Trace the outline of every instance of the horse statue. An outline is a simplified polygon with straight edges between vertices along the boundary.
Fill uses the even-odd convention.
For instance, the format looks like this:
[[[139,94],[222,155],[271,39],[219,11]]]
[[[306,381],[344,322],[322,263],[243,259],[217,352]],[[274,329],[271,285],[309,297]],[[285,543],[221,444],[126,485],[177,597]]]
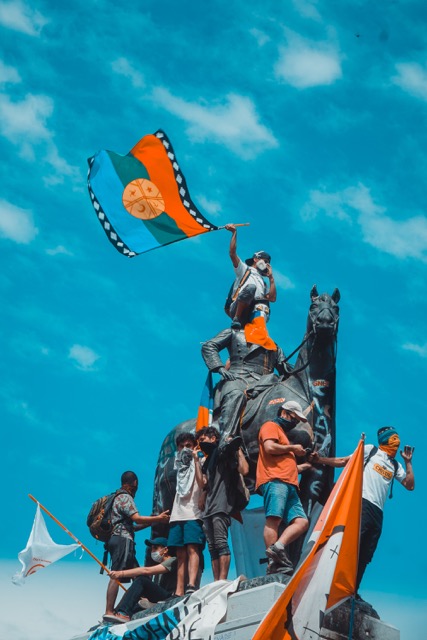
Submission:
[[[300,403],[308,422],[299,424],[287,434],[291,443],[301,443],[305,448],[317,450],[322,456],[335,456],[335,391],[337,334],[338,330],[340,293],[336,288],[331,296],[327,293],[319,294],[315,284],[310,293],[311,303],[308,314],[306,331],[294,367],[290,366],[288,372],[279,378],[275,374],[271,374],[271,385],[264,389],[254,398],[249,398],[242,419],[242,436],[249,459],[250,472],[245,481],[254,493],[256,465],[258,457],[258,433],[263,423],[275,418],[282,403],[293,399]],[[186,431],[195,432],[196,419],[183,422],[170,431],[164,440],[159,454],[154,483],[153,513],[161,512],[172,507],[175,494],[176,474],[174,470],[175,440],[178,434]],[[300,497],[306,513],[310,518],[315,505],[324,504],[331,490],[333,481],[333,468],[311,468],[302,474],[300,485]],[[212,427],[217,425],[219,406],[214,406]],[[156,536],[165,533],[156,528]]]

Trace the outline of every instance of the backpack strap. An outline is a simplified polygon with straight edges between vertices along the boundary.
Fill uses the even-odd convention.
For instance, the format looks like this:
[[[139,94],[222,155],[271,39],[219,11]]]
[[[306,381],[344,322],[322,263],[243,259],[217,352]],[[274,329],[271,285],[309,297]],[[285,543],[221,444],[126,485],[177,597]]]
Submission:
[[[236,290],[232,296],[232,302],[234,302],[237,298],[243,286],[249,277],[251,273],[250,271],[250,267],[247,267],[247,268],[240,281]]]

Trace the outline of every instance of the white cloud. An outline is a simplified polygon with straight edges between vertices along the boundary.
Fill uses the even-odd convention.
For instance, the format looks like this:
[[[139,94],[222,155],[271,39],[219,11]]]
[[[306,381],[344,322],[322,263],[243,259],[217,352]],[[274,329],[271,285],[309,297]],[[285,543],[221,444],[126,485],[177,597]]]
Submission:
[[[53,133],[48,127],[48,120],[53,113],[54,106],[51,98],[47,96],[28,94],[20,101],[14,101],[4,93],[0,96],[0,134],[14,144],[20,147],[21,156],[31,162],[36,159],[35,146],[41,144],[45,145],[43,153],[37,152],[38,161],[42,158],[54,171],[46,174],[43,179],[45,184],[54,185],[63,182],[66,177],[75,182],[80,182],[80,172],[78,168],[71,165],[61,157],[53,140]]]
[[[13,83],[17,83],[21,82],[20,76],[17,70],[13,67],[7,65],[0,59],[0,84]]]
[[[201,210],[206,213],[213,217],[217,217],[221,211],[222,207],[220,203],[215,201],[208,200],[205,196],[201,195],[197,195],[196,199],[196,203],[200,205]]]
[[[295,284],[292,282],[290,278],[274,268],[273,272],[275,281],[277,286],[281,288],[286,290],[290,290],[295,288]]]
[[[8,239],[20,244],[28,244],[35,238],[38,233],[38,229],[34,226],[32,211],[20,208],[0,198],[0,236]]]
[[[292,0],[294,6],[298,13],[304,17],[313,19],[319,21],[321,17],[315,5],[317,4],[317,0]]]
[[[70,349],[68,357],[74,361],[77,367],[82,370],[87,371],[93,370],[93,365],[99,360],[100,356],[96,352],[89,348],[89,347],[77,344],[74,344]]]
[[[393,82],[407,92],[412,95],[427,101],[427,69],[416,63],[400,63],[396,65],[397,75],[392,78]]]
[[[53,114],[53,102],[48,96],[27,94],[23,100],[19,101],[12,101],[5,93],[0,96],[0,131],[2,135],[12,142],[19,142],[23,139],[28,138],[32,141],[36,141],[49,139],[51,135],[46,125],[46,121]]]
[[[249,32],[255,39],[260,47],[264,46],[266,43],[270,41],[270,37],[264,32],[256,28],[253,28],[249,30]]]
[[[116,60],[112,62],[112,68],[114,72],[127,78],[130,80],[133,87],[137,88],[141,88],[145,86],[144,76],[136,69],[133,66],[126,58],[121,57]]]
[[[208,140],[223,144],[239,156],[246,158],[254,157],[267,149],[277,147],[278,143],[271,131],[261,123],[254,104],[250,98],[230,93],[222,104],[209,105],[205,103],[189,102],[174,96],[165,88],[157,87],[152,94],[158,104],[187,123],[187,133],[192,140],[199,142]]]
[[[62,245],[59,245],[51,249],[46,249],[46,253],[51,256],[62,255],[73,256],[73,253],[68,250],[67,248]]]
[[[422,345],[414,343],[404,343],[402,346],[403,349],[409,351],[413,352],[419,355],[420,357],[427,358],[427,342]]]
[[[386,214],[386,209],[374,202],[369,189],[360,183],[357,187],[350,187],[338,192],[327,192],[323,190],[314,190],[310,192],[309,202],[302,208],[301,215],[304,220],[314,219],[320,212],[330,217],[336,218],[351,224],[358,223],[364,242],[384,252],[401,259],[412,258],[427,262],[427,217],[420,215],[404,220],[396,220]]]
[[[0,25],[10,29],[16,31],[29,35],[35,36],[39,35],[42,29],[49,21],[40,13],[29,6],[19,1],[12,2],[0,2]]]
[[[289,46],[280,48],[280,55],[275,67],[276,77],[299,89],[304,89],[309,87],[332,84],[342,76],[340,56],[335,46],[329,43],[324,43],[305,40],[294,34],[288,34]]]

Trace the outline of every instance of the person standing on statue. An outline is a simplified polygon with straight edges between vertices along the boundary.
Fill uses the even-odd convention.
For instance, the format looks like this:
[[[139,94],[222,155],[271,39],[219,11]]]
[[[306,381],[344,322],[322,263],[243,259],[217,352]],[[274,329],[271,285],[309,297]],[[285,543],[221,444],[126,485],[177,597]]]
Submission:
[[[272,257],[265,251],[259,251],[244,262],[237,256],[237,230],[233,224],[228,224],[224,227],[233,234],[230,243],[229,253],[235,272],[235,279],[226,302],[225,311],[232,319],[232,328],[239,329],[246,324],[255,302],[264,301],[268,303],[276,301],[276,287],[270,262]],[[268,289],[263,277],[269,278],[269,289]]]
[[[400,452],[405,464],[406,470],[395,458],[400,445],[400,439],[396,430],[390,426],[379,428],[377,433],[378,439],[378,447],[370,444],[364,446],[364,462],[361,521],[358,570],[356,582],[356,592],[358,590],[367,566],[373,558],[382,531],[383,521],[383,512],[388,493],[391,499],[394,478],[407,490],[413,491],[415,487],[414,473],[412,467],[413,447],[405,445],[404,450]],[[309,456],[309,461],[313,464],[321,464],[339,468],[345,466],[351,456],[333,458],[321,457],[315,452]]]
[[[221,435],[220,448],[225,447],[230,439],[240,435],[240,422],[249,397],[254,397],[277,381],[274,371],[275,367],[280,374],[285,372],[285,358],[282,350],[269,338],[270,345],[264,346],[253,343],[248,343],[244,330],[225,329],[202,345],[202,356],[209,370],[221,374],[222,380],[218,386],[219,402],[217,396],[215,404],[220,406],[220,413],[219,424]],[[228,369],[223,363],[218,353],[224,349],[228,350],[230,363]]]
[[[288,401],[281,406],[278,416],[275,420],[265,422],[259,432],[259,455],[256,474],[256,489],[263,495],[265,515],[264,539],[268,561],[267,574],[281,572],[288,575],[292,575],[294,568],[286,547],[307,531],[309,524],[298,494],[298,473],[312,466],[308,464],[297,465],[297,458],[306,456],[306,451],[301,444],[291,444],[287,435],[299,422],[307,422],[300,404],[295,401]],[[282,521],[287,526],[279,536],[279,528]]]

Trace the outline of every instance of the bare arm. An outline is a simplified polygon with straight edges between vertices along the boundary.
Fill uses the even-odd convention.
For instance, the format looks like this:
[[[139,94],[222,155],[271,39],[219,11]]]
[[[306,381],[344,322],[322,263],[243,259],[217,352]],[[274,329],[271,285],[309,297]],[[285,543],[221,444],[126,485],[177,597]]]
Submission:
[[[271,302],[275,302],[277,298],[277,295],[276,286],[273,273],[270,265],[267,265],[268,269],[268,271],[267,275],[269,279],[270,285],[269,293],[265,297]]]
[[[409,447],[405,447],[403,453],[401,450],[400,453],[404,460],[406,468],[406,478],[402,481],[402,485],[408,490],[413,491],[415,487],[414,471],[413,473],[412,463],[413,449]]]
[[[158,523],[168,524],[169,520],[169,510],[168,510],[156,516],[141,516],[137,513],[133,514],[131,518],[133,522],[137,525],[136,529],[139,530],[143,529],[149,526]]]
[[[228,231],[232,232],[232,237],[230,241],[229,253],[232,263],[235,268],[238,266],[240,260],[237,254],[237,230],[235,226],[231,224],[224,225]]]
[[[135,578],[142,575],[151,576],[163,574],[169,572],[163,565],[159,564],[151,567],[137,567],[129,570],[113,571],[110,572],[110,577],[116,580],[127,578]]]
[[[243,453],[242,449],[238,449],[238,464],[237,468],[238,472],[242,474],[244,476],[248,475],[249,471],[249,465]]]
[[[321,464],[332,467],[336,468],[340,468],[345,466],[349,460],[351,456],[341,457],[323,457],[319,456],[317,452],[313,452],[315,453],[310,454],[308,458],[310,463],[317,464]]]
[[[266,439],[262,444],[266,453],[270,455],[282,455],[292,453],[299,457],[305,456],[305,450],[301,444],[297,444],[281,445],[278,441],[271,439]]]
[[[195,467],[195,475],[196,481],[198,486],[203,489],[205,485],[202,472],[201,467],[199,460],[197,451],[193,450],[193,455]]]

